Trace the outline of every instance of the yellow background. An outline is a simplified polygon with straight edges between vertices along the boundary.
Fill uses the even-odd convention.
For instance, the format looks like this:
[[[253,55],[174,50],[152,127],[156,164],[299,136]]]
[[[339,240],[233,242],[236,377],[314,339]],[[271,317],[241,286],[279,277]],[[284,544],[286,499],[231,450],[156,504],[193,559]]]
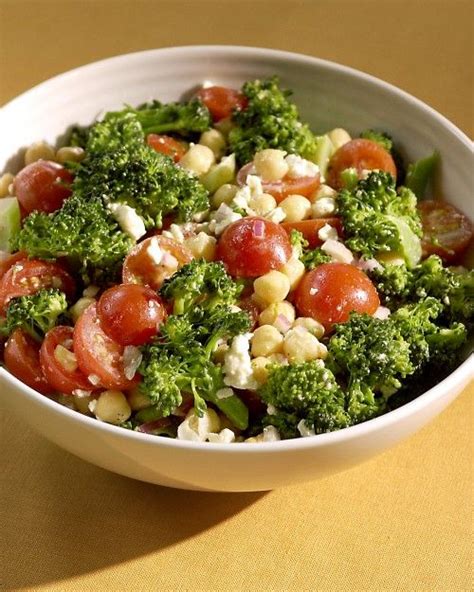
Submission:
[[[243,591],[361,590],[472,591],[472,385],[439,418],[409,440],[363,466],[324,480],[266,493],[250,494],[211,494],[169,490],[123,478],[80,461],[35,435],[17,418],[2,416],[0,560],[1,584],[3,590],[94,591],[98,590]],[[0,0],[0,105],[37,83],[72,67],[120,53],[164,46],[206,43],[252,45],[297,51],[351,65],[395,84],[430,104],[473,137],[473,4],[469,1],[374,0],[318,1],[168,1],[122,0],[46,1]]]

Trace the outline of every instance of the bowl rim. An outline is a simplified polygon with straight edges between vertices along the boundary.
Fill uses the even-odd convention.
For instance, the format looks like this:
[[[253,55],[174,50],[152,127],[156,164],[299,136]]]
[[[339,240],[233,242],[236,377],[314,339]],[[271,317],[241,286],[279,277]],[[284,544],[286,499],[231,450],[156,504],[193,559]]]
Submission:
[[[232,443],[215,443],[180,440],[130,430],[104,422],[71,409],[40,393],[25,384],[0,365],[0,378],[27,397],[46,407],[53,413],[83,423],[84,427],[106,432],[114,436],[162,447],[185,449],[210,453],[252,454],[261,452],[270,453],[280,453],[284,450],[298,450],[338,444],[344,441],[350,441],[371,433],[382,431],[438,401],[474,377],[474,355],[472,352],[456,369],[440,382],[411,401],[392,411],[359,424],[336,431],[313,436],[267,442],[247,443],[243,446]],[[460,140],[471,151],[472,144],[467,135],[448,119],[433,108],[407,92],[366,72],[335,62],[303,54],[268,48],[222,44],[218,45],[187,45],[146,50],[117,55],[83,65],[56,75],[36,85],[9,101],[0,108],[0,116],[7,116],[6,112],[22,101],[53,83],[62,82],[82,74],[131,60],[152,58],[159,55],[184,56],[190,52],[208,54],[212,52],[218,55],[238,54],[243,57],[273,58],[320,68],[362,80],[375,87],[406,101],[436,120]]]

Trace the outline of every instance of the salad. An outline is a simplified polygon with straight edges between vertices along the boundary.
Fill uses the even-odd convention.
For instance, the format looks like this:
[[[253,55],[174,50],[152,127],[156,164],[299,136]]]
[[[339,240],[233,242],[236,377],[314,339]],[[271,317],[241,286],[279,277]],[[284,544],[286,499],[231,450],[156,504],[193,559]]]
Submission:
[[[457,364],[474,320],[474,273],[460,264],[473,234],[469,219],[448,202],[426,198],[439,158],[436,152],[414,163],[405,163],[394,140],[382,130],[361,130],[356,138],[340,127],[316,134],[301,120],[296,106],[276,78],[246,82],[239,91],[207,83],[187,102],[162,104],[159,100],[109,113],[90,126],[72,128],[67,144],[57,150],[42,141],[27,148],[24,167],[15,175],[6,172],[0,179],[0,359],[9,372],[40,393],[97,420],[145,433],[201,442],[257,442],[309,436],[341,429],[374,418],[411,400],[448,374]]]

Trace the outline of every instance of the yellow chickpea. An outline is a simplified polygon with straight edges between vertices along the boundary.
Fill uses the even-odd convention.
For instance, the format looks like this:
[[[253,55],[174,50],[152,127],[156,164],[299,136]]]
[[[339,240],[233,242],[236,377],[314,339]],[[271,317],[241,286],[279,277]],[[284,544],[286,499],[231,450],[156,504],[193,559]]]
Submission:
[[[287,275],[279,271],[273,270],[258,278],[254,282],[254,290],[257,296],[269,304],[275,302],[280,302],[284,300],[290,291],[291,285],[290,281]]]
[[[254,332],[251,342],[251,353],[253,357],[267,356],[272,354],[281,352],[283,344],[283,336],[276,328],[270,325],[264,325],[257,328]]]

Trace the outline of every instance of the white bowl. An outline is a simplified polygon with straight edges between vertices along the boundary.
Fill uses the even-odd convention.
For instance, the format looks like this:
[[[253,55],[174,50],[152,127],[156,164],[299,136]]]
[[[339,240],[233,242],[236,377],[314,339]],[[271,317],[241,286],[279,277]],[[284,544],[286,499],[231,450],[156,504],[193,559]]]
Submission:
[[[469,139],[452,124],[432,109],[404,92],[363,73],[319,59],[284,52],[244,47],[200,46],[155,50],[116,57],[76,69],[49,80],[17,98],[3,108],[0,114],[0,169],[15,170],[19,168],[21,153],[30,143],[43,139],[54,143],[59,142],[67,127],[73,123],[88,124],[103,111],[156,98],[166,101],[178,99],[204,80],[238,88],[245,80],[277,74],[285,86],[293,89],[304,120],[309,121],[315,131],[326,131],[334,127],[343,127],[354,133],[370,127],[386,130],[402,145],[408,158],[413,159],[427,155],[435,148],[441,153],[442,171],[437,184],[437,191],[474,218],[474,201],[471,194],[472,153]],[[405,406],[368,422],[336,432],[307,438],[269,443],[234,445],[184,442],[133,432],[103,423],[65,408],[34,391],[0,368],[0,393],[4,406],[24,418],[33,428],[64,449],[99,466],[136,479],[179,488],[218,491],[259,491],[318,478],[353,466],[383,451],[419,429],[444,409],[459,393],[473,376],[472,356],[442,382]]]

